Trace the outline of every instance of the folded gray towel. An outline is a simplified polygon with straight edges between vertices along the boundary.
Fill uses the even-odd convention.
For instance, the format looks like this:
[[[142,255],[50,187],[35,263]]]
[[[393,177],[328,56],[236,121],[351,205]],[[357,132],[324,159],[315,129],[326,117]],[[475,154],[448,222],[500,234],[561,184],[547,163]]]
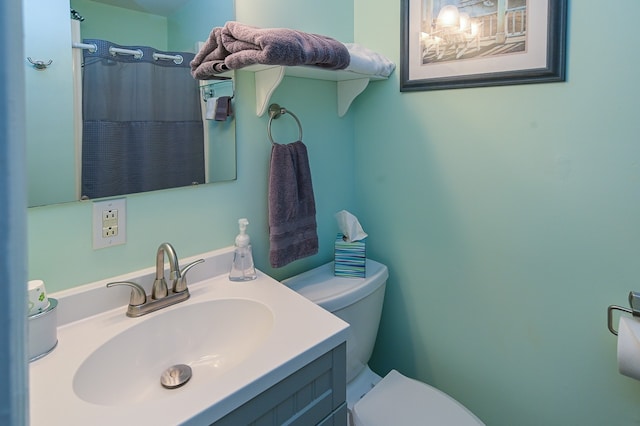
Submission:
[[[224,61],[229,54],[222,43],[221,36],[222,27],[215,27],[211,32],[207,40],[190,63],[192,76],[196,79],[205,80],[209,79],[220,73],[228,70]]]
[[[218,74],[233,69],[237,69],[256,64],[292,66],[305,65],[310,65],[337,70],[346,68],[350,62],[350,55],[346,45],[330,37],[290,29],[278,28],[263,29],[231,21],[226,23],[224,27],[217,27],[213,29],[205,43],[190,63],[192,76],[197,79],[202,80],[214,78]]]
[[[232,70],[255,64],[295,66],[300,65],[313,65],[330,69],[345,69],[349,64],[350,58],[348,50],[345,45],[334,39],[323,35],[311,34],[296,30],[279,28],[262,29],[231,21],[226,23],[221,32],[222,45],[230,53],[225,60],[225,65]]]
[[[290,262],[318,253],[318,243],[315,202],[306,146],[299,141],[289,144],[276,144],[272,145],[269,179],[269,220],[270,262],[272,267],[276,268],[284,266]]]

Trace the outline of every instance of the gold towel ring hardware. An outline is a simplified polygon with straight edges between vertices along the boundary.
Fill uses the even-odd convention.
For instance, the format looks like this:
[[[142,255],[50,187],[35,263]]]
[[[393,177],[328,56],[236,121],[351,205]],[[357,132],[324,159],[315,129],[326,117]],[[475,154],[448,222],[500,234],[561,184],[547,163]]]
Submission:
[[[287,113],[293,117],[297,123],[299,130],[299,135],[298,140],[302,142],[303,133],[301,123],[297,116],[295,114],[288,110],[275,103],[269,106],[269,112],[270,118],[268,122],[267,131],[269,139],[272,145],[278,143],[274,141],[272,136],[271,129],[272,121]]]

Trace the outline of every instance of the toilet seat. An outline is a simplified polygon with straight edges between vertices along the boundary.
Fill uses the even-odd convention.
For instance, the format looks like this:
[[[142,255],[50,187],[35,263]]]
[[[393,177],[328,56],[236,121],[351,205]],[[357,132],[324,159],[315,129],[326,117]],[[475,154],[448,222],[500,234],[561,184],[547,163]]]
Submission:
[[[387,375],[380,382],[359,401],[355,404],[352,410],[352,417],[355,426],[421,425],[456,426],[472,426],[485,425],[480,420],[461,404],[447,394],[424,383],[405,377],[394,369]]]

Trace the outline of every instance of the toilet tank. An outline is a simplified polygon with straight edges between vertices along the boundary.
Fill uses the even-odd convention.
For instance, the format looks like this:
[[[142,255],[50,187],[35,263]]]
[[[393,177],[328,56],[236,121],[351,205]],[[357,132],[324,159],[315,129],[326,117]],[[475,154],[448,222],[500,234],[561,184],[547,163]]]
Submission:
[[[283,281],[284,284],[302,295],[350,324],[347,336],[347,383],[354,379],[366,366],[371,356],[377,334],[382,308],[386,283],[388,276],[388,270],[386,266],[370,259],[366,259],[366,278],[355,278],[335,277],[334,272],[334,264],[331,262]]]

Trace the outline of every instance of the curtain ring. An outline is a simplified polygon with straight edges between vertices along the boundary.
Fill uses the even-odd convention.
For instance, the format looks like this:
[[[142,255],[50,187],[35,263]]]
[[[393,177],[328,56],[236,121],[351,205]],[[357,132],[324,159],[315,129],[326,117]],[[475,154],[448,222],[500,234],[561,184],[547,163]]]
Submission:
[[[297,123],[299,130],[299,136],[298,140],[302,142],[303,133],[301,123],[297,116],[292,112],[287,110],[279,105],[274,103],[269,106],[269,113],[270,117],[267,128],[268,137],[272,145],[276,144],[272,136],[271,129],[272,121],[287,113],[293,117]]]

